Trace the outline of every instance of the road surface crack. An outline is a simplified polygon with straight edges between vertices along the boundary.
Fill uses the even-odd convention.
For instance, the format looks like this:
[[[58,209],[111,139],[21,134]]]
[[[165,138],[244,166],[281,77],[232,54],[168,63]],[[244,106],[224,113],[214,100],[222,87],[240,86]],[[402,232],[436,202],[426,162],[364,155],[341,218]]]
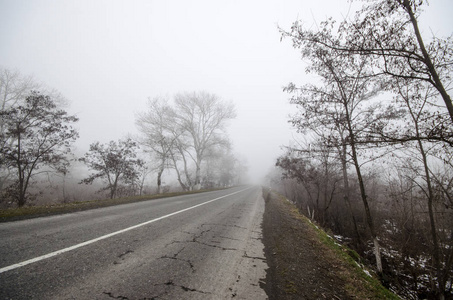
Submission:
[[[135,252],[131,250],[127,250],[127,251],[119,255],[118,258],[122,258],[126,255],[130,253],[131,253]]]
[[[126,252],[122,253],[119,255],[118,254],[118,258],[122,259],[120,260],[123,261],[124,261],[125,258],[123,257],[130,253],[131,253],[135,252],[131,250],[127,250]],[[115,261],[112,263],[116,264],[120,264],[122,262]]]
[[[182,285],[178,285],[176,284],[171,280],[163,284],[168,286],[178,287],[182,289],[183,291],[188,292],[194,292],[204,294],[212,294],[212,293],[199,290],[187,287]],[[158,285],[162,285],[162,284],[158,284]]]
[[[192,241],[188,240],[182,241],[176,240],[173,241],[166,245],[164,246],[166,247],[170,246],[174,244],[188,243]]]
[[[244,240],[229,237],[223,236],[219,236],[219,238],[231,240],[237,241],[241,241],[241,242]]]
[[[124,300],[129,300],[129,298],[125,296],[120,296],[122,295],[116,296],[112,294],[114,293],[108,292],[103,292],[103,294],[104,294],[110,297],[110,298]],[[156,300],[157,298],[158,297],[154,297],[148,298],[150,297],[145,297],[143,298],[135,298],[138,300]]]
[[[107,295],[111,298],[115,299],[128,300],[129,300],[129,298],[124,296],[114,296],[113,293],[109,292],[103,292],[103,294]]]
[[[195,235],[194,236],[192,240],[193,243],[198,243],[198,244],[210,247],[217,248],[224,250],[238,250],[234,248],[228,248],[203,242],[199,240],[202,236],[211,231],[211,229],[207,229],[200,232],[199,234]],[[203,224],[200,226],[211,226],[213,225],[207,224]],[[215,243],[219,243],[221,242],[214,241],[210,241]]]
[[[200,238],[207,233],[211,231],[211,229],[209,229],[201,231],[198,235],[194,235],[193,240],[191,241],[195,242]],[[204,225],[203,223],[202,226]]]
[[[266,259],[262,257],[252,256],[247,255],[247,253],[245,250],[244,253],[243,257],[246,258],[255,259],[259,260],[266,261]]]
[[[195,240],[192,242],[198,243],[198,244],[210,247],[217,248],[224,250],[231,250],[236,251],[239,249],[233,248],[229,248],[216,245],[214,245],[202,242]]]
[[[184,262],[188,264],[192,271],[192,273],[195,273],[195,267],[191,261],[192,260],[178,258],[178,256],[185,248],[186,247],[182,247],[179,251],[172,256],[169,256],[165,255],[159,258],[160,259],[170,259]]]
[[[208,223],[200,225],[203,226],[218,226],[231,227],[243,229],[247,229],[249,228],[245,227],[233,224],[234,225],[229,224],[225,224],[211,223]]]

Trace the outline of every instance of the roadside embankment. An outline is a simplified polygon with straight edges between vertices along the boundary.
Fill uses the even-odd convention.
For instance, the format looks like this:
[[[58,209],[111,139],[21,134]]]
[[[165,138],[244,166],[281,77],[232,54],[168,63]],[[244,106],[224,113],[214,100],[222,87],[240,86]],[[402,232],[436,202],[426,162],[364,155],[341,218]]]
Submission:
[[[376,278],[368,271],[362,268],[358,256],[355,252],[338,244],[328,235],[300,213],[296,207],[283,197],[263,188],[263,197],[266,201],[263,222],[263,239],[265,247],[265,255],[269,268],[267,272],[264,288],[270,300],[277,299],[399,299],[399,297],[384,288]]]

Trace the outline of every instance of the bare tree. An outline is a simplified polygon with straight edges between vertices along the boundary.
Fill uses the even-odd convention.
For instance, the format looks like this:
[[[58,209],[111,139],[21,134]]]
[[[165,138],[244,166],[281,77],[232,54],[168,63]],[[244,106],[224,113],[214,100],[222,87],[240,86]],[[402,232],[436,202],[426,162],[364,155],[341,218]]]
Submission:
[[[1,106],[0,110],[2,111],[20,104],[24,103],[27,96],[33,91],[39,91],[51,98],[57,107],[64,107],[67,103],[67,101],[59,91],[48,87],[34,79],[32,76],[24,76],[19,71],[7,69],[0,67],[0,100]]]
[[[1,149],[0,152],[2,165],[13,168],[16,172],[16,182],[11,188],[15,199],[20,207],[26,204],[27,196],[27,191],[31,181],[32,177],[38,174],[37,170],[42,167],[47,166],[51,167],[63,173],[67,171],[67,164],[66,155],[71,152],[70,144],[78,138],[78,132],[72,127],[72,123],[79,121],[77,117],[67,115],[67,112],[58,109],[53,100],[48,96],[42,95],[36,92],[32,92],[20,105],[12,106],[0,112],[1,118],[4,123],[4,130],[0,136]]]
[[[451,100],[446,90],[450,83],[453,53],[451,39],[433,39],[426,47],[418,29],[417,18],[423,1],[397,0],[370,0],[352,21],[346,20],[337,27],[333,20],[324,21],[317,30],[306,30],[296,22],[289,33],[282,31],[283,37],[290,36],[295,47],[301,49],[303,57],[312,60],[308,71],[321,76],[324,86],[320,88],[308,85],[298,88],[294,85],[288,86],[287,90],[298,94],[291,100],[302,108],[301,113],[291,121],[298,128],[309,128],[337,148],[343,166],[345,199],[350,197],[346,163],[351,162],[355,168],[369,228],[370,222],[366,200],[374,195],[368,185],[365,189],[360,152],[368,145],[387,145],[399,142],[399,150],[411,153],[405,167],[410,167],[411,193],[417,188],[425,197],[427,222],[431,238],[432,259],[435,271],[432,277],[433,288],[439,299],[443,299],[451,268],[446,271],[445,266],[451,266],[452,251],[448,251],[453,236],[443,234],[450,223],[442,216],[447,213],[439,202],[448,207],[451,191],[451,178],[445,178],[445,174],[451,174],[446,166],[451,159],[452,131],[451,126],[453,119]],[[370,83],[399,95],[393,106],[365,105],[371,94],[363,93]],[[376,213],[387,213],[383,208],[373,208]],[[436,97],[442,98],[443,104],[438,103]],[[446,106],[447,112],[442,111]]]
[[[375,67],[373,75],[377,76],[384,75],[394,78],[411,79],[428,83],[434,87],[442,98],[449,114],[451,123],[453,123],[453,107],[451,98],[446,89],[451,83],[450,75],[453,69],[453,45],[451,37],[443,39],[434,37],[427,45],[421,35],[418,24],[418,18],[423,6],[428,1],[418,0],[374,0],[368,2],[363,9],[357,12],[353,21],[345,20],[337,27],[332,19],[322,23],[318,31],[306,30],[297,22],[293,23],[290,33],[282,31],[284,35],[289,35],[299,44],[303,43],[316,44],[336,51],[342,55],[359,55],[368,57]],[[336,27],[338,29],[336,38],[331,33]]]
[[[295,127],[301,131],[310,130],[316,133],[331,147],[340,148],[340,157],[345,163],[344,149],[349,148],[348,154],[355,169],[367,222],[373,240],[377,271],[381,274],[383,270],[382,266],[380,248],[377,232],[371,211],[362,172],[362,163],[359,157],[360,145],[370,143],[370,137],[366,133],[373,124],[377,123],[381,124],[394,115],[388,113],[393,111],[390,106],[385,108],[381,103],[370,101],[383,87],[381,82],[372,80],[369,58],[358,55],[342,55],[342,52],[323,43],[313,42],[297,35],[287,34],[293,38],[293,47],[301,49],[302,55],[310,61],[307,71],[312,72],[320,76],[324,86],[318,86],[311,84],[299,87],[291,83],[285,90],[295,94],[290,101],[300,107],[300,114],[294,117],[291,121]],[[331,35],[329,31],[325,30],[322,35],[334,44],[340,44],[340,40]],[[343,183],[347,183],[346,176]]]
[[[225,131],[228,120],[235,117],[234,106],[230,103],[222,102],[218,96],[204,92],[194,92],[192,93],[183,93],[175,95],[173,105],[169,104],[165,99],[157,98],[150,100],[148,104],[149,108],[147,112],[138,114],[136,123],[142,134],[141,142],[148,151],[152,152],[154,157],[158,160],[157,174],[158,192],[160,192],[161,178],[164,169],[172,167],[175,171],[179,182],[183,190],[197,189],[201,188],[202,173],[201,172],[203,164],[216,147],[227,149],[230,145]]]
[[[448,188],[435,192],[435,175],[432,167],[448,169],[448,165],[436,159],[436,155],[444,153],[449,149],[448,144],[453,144],[451,129],[444,124],[449,124],[447,114],[440,112],[435,100],[437,94],[433,92],[433,86],[426,84],[422,84],[411,79],[399,78],[393,82],[392,86],[397,94],[396,98],[406,110],[405,117],[399,121],[400,125],[387,128],[381,127],[378,133],[386,140],[405,144],[404,152],[410,152],[409,157],[413,160],[412,165],[413,171],[418,175],[413,179],[415,184],[419,187],[425,197],[428,210],[429,222],[432,244],[432,255],[436,274],[432,279],[437,282],[437,293],[442,299],[450,271],[444,268],[449,265],[449,257],[445,255],[439,238],[444,229],[440,229],[437,223],[435,208],[435,203],[440,193],[449,196]],[[440,131],[434,134],[442,137],[446,141],[433,140],[426,140],[426,137],[434,135],[433,131]],[[422,178],[422,183],[416,180]],[[444,187],[441,183],[438,187]]]
[[[26,77],[21,75],[18,71],[13,71],[6,69],[0,68],[0,85],[1,109],[2,111],[10,107],[15,106],[18,102],[23,101],[26,97],[32,90],[36,90],[40,88],[40,84],[36,83],[31,76]]]
[[[92,184],[94,180],[99,178],[107,180],[107,186],[103,190],[110,190],[110,198],[112,199],[116,196],[119,185],[121,182],[127,185],[131,185],[136,184],[139,176],[139,169],[145,164],[139,159],[137,159],[137,143],[129,139],[121,140],[117,143],[113,141],[106,145],[96,142],[90,145],[90,149],[80,161],[84,162],[89,168],[96,171],[87,178],[83,179],[80,183],[88,184]]]
[[[58,91],[45,87],[44,84],[38,82],[31,76],[24,76],[19,71],[7,69],[0,67],[0,112],[3,112],[12,108],[18,107],[20,105],[24,106],[27,98],[33,91],[40,91],[41,94],[48,96],[57,107],[64,107],[67,101]],[[5,183],[9,180],[12,175],[13,170],[12,170],[5,165],[0,163],[0,190],[3,190]],[[0,133],[4,134],[6,129],[5,119],[1,118],[0,121]],[[10,140],[4,142],[10,145],[14,142],[14,137],[10,137]],[[6,135],[3,135],[4,139]]]
[[[0,68],[0,92],[1,110],[2,112],[14,106],[20,102],[23,102],[32,90],[37,90],[40,86],[30,77],[24,77],[17,71],[13,71],[8,69]],[[11,175],[11,170],[2,163],[0,166],[0,190],[3,190],[4,183],[6,182]],[[5,122],[3,118],[0,121],[0,133],[4,134],[5,128]]]
[[[143,196],[145,186],[145,182],[147,177],[153,170],[150,166],[146,164],[144,160],[142,160],[143,164],[138,166],[138,189],[140,197],[142,194]]]
[[[223,103],[218,96],[205,92],[194,92],[192,93],[183,93],[175,96],[174,120],[181,133],[177,139],[179,149],[179,153],[182,157],[186,165],[188,159],[192,160],[195,165],[195,175],[193,183],[193,188],[200,189],[201,185],[201,169],[202,163],[209,149],[215,146],[222,145],[226,145],[226,125],[228,120],[235,118],[236,114],[232,103]],[[187,165],[184,169],[187,170]]]
[[[155,167],[157,170],[157,194],[161,194],[162,176],[164,170],[172,166],[172,157],[174,157],[175,145],[178,135],[176,128],[173,127],[172,118],[172,110],[165,99],[160,98],[156,98],[148,101],[148,111],[137,114],[136,124],[142,135],[140,143],[145,147],[145,151],[150,152],[153,158],[157,159],[157,166]]]

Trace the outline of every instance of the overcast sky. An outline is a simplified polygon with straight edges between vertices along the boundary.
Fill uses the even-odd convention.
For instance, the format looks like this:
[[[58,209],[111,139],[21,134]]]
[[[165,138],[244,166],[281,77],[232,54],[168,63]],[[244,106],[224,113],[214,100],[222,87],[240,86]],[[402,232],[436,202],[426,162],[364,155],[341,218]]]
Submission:
[[[250,175],[256,179],[263,177],[273,165],[282,145],[287,145],[294,134],[286,120],[293,109],[288,103],[289,96],[282,91],[282,87],[290,82],[301,84],[310,80],[304,73],[304,66],[297,51],[292,48],[289,39],[281,42],[277,26],[288,29],[293,21],[301,19],[308,28],[332,15],[336,19],[352,16],[356,2],[353,6],[346,0],[208,1],[155,1],[75,0],[71,1],[11,0],[0,0],[0,66],[17,70],[58,90],[70,101],[69,112],[79,117],[80,138],[76,144],[78,153],[82,155],[93,141],[106,142],[123,138],[128,134],[136,134],[135,114],[146,109],[147,98],[159,96],[171,96],[178,92],[203,90],[235,103],[238,117],[230,123],[229,131],[235,151],[247,159],[250,167]],[[420,23],[427,39],[432,32],[440,36],[451,35],[453,27],[453,0],[431,0]]]

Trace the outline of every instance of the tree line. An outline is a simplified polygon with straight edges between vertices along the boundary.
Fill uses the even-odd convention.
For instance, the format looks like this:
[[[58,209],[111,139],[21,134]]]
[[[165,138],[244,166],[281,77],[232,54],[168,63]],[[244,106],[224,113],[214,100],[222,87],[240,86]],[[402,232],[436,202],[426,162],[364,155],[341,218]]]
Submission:
[[[0,124],[0,202],[7,206],[16,205],[20,207],[29,204],[46,190],[42,179],[47,178],[50,186],[54,180],[50,179],[54,174],[63,178],[62,189],[65,190],[64,182],[67,176],[72,170],[74,164],[83,163],[91,172],[88,176],[79,180],[79,184],[91,184],[98,181],[102,186],[98,192],[113,199],[122,196],[141,195],[144,191],[148,175],[157,173],[156,193],[163,193],[168,187],[162,185],[162,178],[165,170],[175,173],[182,190],[191,190],[204,188],[225,187],[241,183],[247,165],[233,154],[226,130],[228,121],[235,118],[235,109],[233,104],[222,101],[218,96],[205,92],[182,93],[175,95],[173,100],[158,98],[149,101],[147,111],[137,114],[136,123],[140,135],[134,138],[129,137],[103,144],[97,141],[92,143],[84,156],[78,158],[73,154],[74,143],[80,135],[74,125],[79,121],[78,116],[70,115],[63,109],[67,102],[63,96],[56,91],[47,88],[30,77],[22,76],[19,72],[0,68],[0,95],[1,99]],[[63,195],[63,202],[67,201],[67,196]]]
[[[452,296],[453,240],[453,107],[448,88],[451,84],[453,50],[451,37],[445,38],[432,37],[429,42],[425,41],[420,32],[418,21],[425,1],[395,0],[373,0],[365,3],[352,19],[339,22],[329,18],[315,29],[306,29],[298,21],[288,30],[280,29],[283,38],[289,38],[308,64],[306,71],[316,77],[316,82],[299,85],[291,83],[283,89],[292,95],[290,102],[298,107],[298,113],[291,117],[290,122],[302,136],[275,163],[283,173],[282,179],[274,178],[274,183],[310,217],[347,240],[350,245],[370,260],[384,283],[408,299],[431,297],[442,299]]]

